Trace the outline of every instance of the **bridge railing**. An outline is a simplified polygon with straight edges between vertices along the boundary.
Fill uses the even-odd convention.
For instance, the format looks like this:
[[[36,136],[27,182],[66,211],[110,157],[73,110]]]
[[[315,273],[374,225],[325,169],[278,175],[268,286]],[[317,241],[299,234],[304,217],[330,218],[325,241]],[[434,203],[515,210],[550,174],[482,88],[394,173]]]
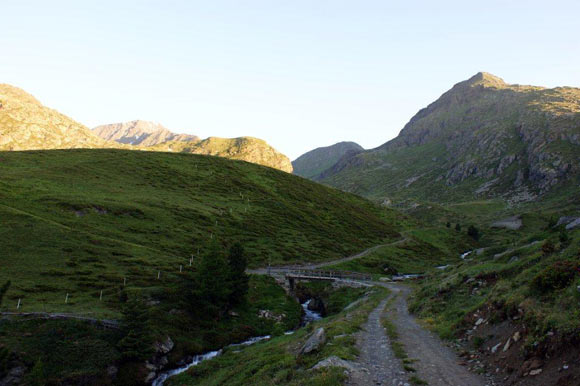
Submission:
[[[372,275],[357,272],[345,271],[330,271],[316,270],[304,269],[284,268],[276,270],[278,272],[283,273],[287,276],[294,276],[307,277],[318,278],[341,279],[345,279],[365,281],[372,281]]]

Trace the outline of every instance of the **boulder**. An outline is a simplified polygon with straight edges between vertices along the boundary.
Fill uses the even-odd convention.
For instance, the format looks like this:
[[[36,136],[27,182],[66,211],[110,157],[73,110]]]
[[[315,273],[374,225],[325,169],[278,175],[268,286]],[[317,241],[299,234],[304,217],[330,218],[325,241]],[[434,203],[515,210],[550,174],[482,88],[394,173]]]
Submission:
[[[578,218],[566,225],[565,229],[567,230],[571,230],[580,227],[580,218]]]
[[[492,229],[493,228],[503,228],[511,230],[516,230],[520,229],[522,225],[522,221],[520,216],[513,216],[503,219],[499,220],[491,224]]]
[[[337,357],[338,356],[331,356],[319,362],[311,368],[312,370],[329,367],[340,367],[345,369],[350,372],[357,370],[351,362],[350,362]]]
[[[167,354],[169,352],[173,349],[174,345],[174,343],[170,337],[169,336],[163,341],[157,342],[154,344],[154,348],[157,353]]]
[[[300,354],[307,354],[318,350],[326,342],[326,338],[325,329],[321,327],[316,330],[308,339],[305,343],[300,350]]]

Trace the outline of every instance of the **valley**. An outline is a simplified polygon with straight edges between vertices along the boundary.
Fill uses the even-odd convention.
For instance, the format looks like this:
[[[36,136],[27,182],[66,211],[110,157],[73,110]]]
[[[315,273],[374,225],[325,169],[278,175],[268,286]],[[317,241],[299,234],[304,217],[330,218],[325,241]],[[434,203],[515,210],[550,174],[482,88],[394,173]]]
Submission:
[[[580,327],[580,194],[578,188],[578,89],[511,85],[490,74],[480,73],[458,84],[412,118],[398,137],[370,151],[350,142],[312,150],[291,163],[262,140],[249,137],[227,139],[176,134],[155,123],[139,121],[102,126],[93,131],[44,106],[20,89],[2,85],[0,176],[0,384],[181,385],[251,384],[328,385],[342,384],[576,386],[580,377],[578,342]],[[309,323],[305,323],[305,315],[321,315]]]

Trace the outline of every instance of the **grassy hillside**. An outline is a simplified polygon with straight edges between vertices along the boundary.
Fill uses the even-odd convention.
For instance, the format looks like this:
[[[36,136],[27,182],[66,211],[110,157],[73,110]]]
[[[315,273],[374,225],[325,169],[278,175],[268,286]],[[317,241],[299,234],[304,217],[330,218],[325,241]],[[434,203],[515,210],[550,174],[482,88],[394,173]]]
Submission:
[[[330,146],[317,148],[302,155],[292,162],[292,165],[294,169],[294,174],[311,179],[316,179],[322,172],[336,164],[339,159],[348,153],[357,153],[364,150],[361,146],[353,142],[341,142]]]
[[[322,186],[277,170],[215,157],[116,150],[65,150],[61,151],[11,152],[0,153],[0,213],[3,225],[0,246],[2,250],[0,280],[12,279],[13,284],[4,305],[12,308],[20,297],[26,310],[41,308],[86,311],[104,308],[97,296],[100,290],[112,291],[126,280],[137,288],[154,286],[160,270],[162,279],[178,274],[180,266],[188,267],[190,256],[196,256],[213,237],[230,244],[239,240],[245,246],[251,266],[331,259],[348,255],[374,245],[397,239],[399,235],[392,224],[398,216],[395,212],[382,209],[359,197]],[[72,296],[66,306],[63,300],[67,292]]]

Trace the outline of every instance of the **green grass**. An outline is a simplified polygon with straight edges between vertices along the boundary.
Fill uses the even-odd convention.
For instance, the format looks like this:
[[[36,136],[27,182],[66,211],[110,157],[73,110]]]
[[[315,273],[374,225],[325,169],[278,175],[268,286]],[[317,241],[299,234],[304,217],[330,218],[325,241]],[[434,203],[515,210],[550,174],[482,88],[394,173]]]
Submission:
[[[222,356],[194,367],[188,371],[169,380],[168,385],[217,385],[221,384],[236,385],[269,385],[274,384],[297,385],[341,385],[345,377],[342,369],[331,368],[313,371],[309,369],[320,361],[333,355],[346,360],[354,360],[358,353],[355,347],[355,339],[352,334],[360,330],[369,314],[386,294],[386,290],[376,287],[367,299],[348,310],[343,311],[299,330],[293,335],[277,337],[269,341],[245,348],[240,353],[235,350],[227,350]],[[327,335],[326,344],[319,350],[306,355],[298,355],[298,351],[311,332],[320,327],[324,327]]]
[[[514,249],[512,252],[496,258],[493,249],[471,261],[467,261],[445,272],[435,273],[422,283],[410,306],[410,310],[416,313],[434,330],[443,338],[452,339],[465,328],[471,327],[466,321],[471,314],[487,305],[493,305],[492,321],[501,321],[519,309],[523,311],[525,319],[533,336],[542,339],[544,333],[552,329],[566,336],[580,331],[580,314],[577,306],[580,296],[576,288],[580,283],[580,275],[570,272],[575,278],[562,288],[549,289],[541,291],[534,289],[531,284],[535,277],[542,272],[550,272],[551,267],[562,262],[580,263],[580,236],[577,230],[570,233],[571,243],[567,245],[558,242],[558,231],[546,232],[546,238],[553,240],[556,245],[556,251],[546,256],[541,249],[542,243]]]
[[[23,311],[64,311],[115,317],[117,310],[115,296],[125,279],[130,291],[165,287],[180,278],[179,267],[188,270],[190,255],[196,256],[213,237],[225,244],[241,241],[247,252],[251,266],[307,261],[318,261],[345,256],[400,236],[391,221],[399,216],[395,212],[382,209],[359,197],[322,186],[289,174],[244,162],[206,156],[115,150],[61,150],[55,151],[11,152],[0,153],[0,213],[3,223],[0,233],[1,263],[0,282],[10,278],[13,283],[3,307],[13,310],[21,297]],[[69,304],[64,304],[65,294],[69,292]],[[100,290],[104,290],[103,301],[99,301]],[[158,270],[162,272],[160,281],[156,281]]]

